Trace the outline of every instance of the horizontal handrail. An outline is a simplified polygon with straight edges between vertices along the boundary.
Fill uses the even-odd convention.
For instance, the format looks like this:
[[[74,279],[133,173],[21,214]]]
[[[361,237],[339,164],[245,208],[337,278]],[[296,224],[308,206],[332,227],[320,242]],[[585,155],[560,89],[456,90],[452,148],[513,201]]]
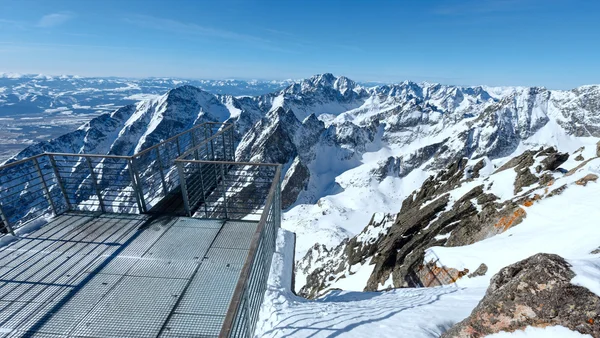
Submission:
[[[193,127],[130,156],[125,155],[46,152],[0,166],[0,232],[5,229],[12,233],[12,229],[46,215],[57,215],[69,210],[94,210],[128,212],[146,212],[162,199],[179,187],[179,179],[174,161],[190,148],[200,143],[206,145],[205,139],[217,140],[221,135],[224,141],[211,144],[211,149],[218,146],[233,148],[233,124],[227,123],[206,122]],[[212,159],[208,156],[200,159]]]
[[[212,135],[210,137],[205,139],[200,143],[181,154],[178,159],[182,159],[186,157],[187,156],[191,155],[196,151],[203,147],[204,147],[210,142],[211,142],[222,135],[224,133],[228,131],[234,127],[234,125],[232,124],[224,124],[225,128],[222,128],[219,132],[219,133]]]
[[[215,161],[199,160],[195,160],[177,159],[176,162],[187,163],[208,164],[216,164],[235,165],[239,165],[260,166],[264,166],[275,167],[280,166],[280,164],[272,163],[245,162],[225,161]]]
[[[189,129],[170,138],[163,141],[162,142],[145,149],[140,151],[131,157],[140,156],[157,148],[176,139],[189,133],[195,130],[210,124],[220,124],[226,126],[233,126],[233,124],[217,123],[210,122],[206,122]]]
[[[227,127],[222,129],[221,132],[234,126],[230,123],[205,122],[199,125],[193,127],[185,131],[167,139],[159,143],[148,148],[142,150],[134,154],[129,156],[123,155],[110,155],[96,154],[74,153],[67,153],[45,152],[23,159],[4,164],[0,166],[0,170],[4,169],[31,161],[35,158],[39,158],[45,155],[62,156],[70,156],[93,157],[113,158],[126,159],[131,159],[146,153],[167,143],[171,142],[184,135],[190,132],[206,125],[220,124]],[[212,139],[220,134],[216,134],[211,136]]]

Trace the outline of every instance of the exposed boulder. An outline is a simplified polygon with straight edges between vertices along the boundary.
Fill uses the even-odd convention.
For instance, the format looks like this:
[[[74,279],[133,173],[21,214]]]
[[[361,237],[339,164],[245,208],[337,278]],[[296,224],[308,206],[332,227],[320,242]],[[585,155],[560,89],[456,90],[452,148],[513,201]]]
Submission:
[[[600,141],[599,141],[596,146],[596,156],[600,157]]]
[[[563,163],[567,161],[569,157],[569,153],[551,153],[541,162],[542,168],[543,170],[547,170],[552,171],[558,169]]]
[[[578,156],[573,159],[576,161],[583,161],[584,159],[584,158],[580,153]]]
[[[516,194],[523,190],[521,188],[529,186],[539,181],[539,178],[530,171],[529,168],[525,168],[517,172],[517,177],[514,183],[514,193]]]
[[[586,186],[588,182],[596,182],[598,178],[598,176],[594,174],[587,174],[587,175],[576,181],[576,184],[584,186]]]
[[[470,316],[443,334],[441,338],[478,338],[502,331],[509,331],[522,330],[529,326],[540,327],[560,325],[583,334],[588,334],[594,337],[600,337],[600,298],[585,287],[573,285],[569,282],[576,276],[568,263],[560,256],[549,254],[538,254],[504,268],[493,277],[485,296],[473,311]]]
[[[479,178],[480,176],[480,172],[485,166],[486,165],[485,160],[482,159],[474,165],[472,169],[472,173],[471,177],[474,178]]]
[[[465,269],[461,271],[454,268],[450,268],[445,266],[439,266],[434,260],[422,265],[417,268],[415,274],[421,287],[431,287],[445,285],[453,283],[464,276],[468,274],[469,270]]]
[[[514,168],[518,172],[520,169],[527,168],[534,164],[534,160],[533,156],[535,153],[535,151],[527,150],[522,154],[510,160],[498,169],[496,172],[497,173],[510,168]]]
[[[468,275],[469,278],[475,278],[473,277],[483,276],[487,273],[488,269],[488,268],[486,264],[482,263],[474,272]]]

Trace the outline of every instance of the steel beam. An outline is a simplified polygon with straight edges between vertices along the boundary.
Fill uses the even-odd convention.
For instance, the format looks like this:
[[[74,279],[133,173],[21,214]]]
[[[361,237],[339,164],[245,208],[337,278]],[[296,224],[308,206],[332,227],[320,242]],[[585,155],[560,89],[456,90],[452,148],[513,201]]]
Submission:
[[[53,168],[55,177],[56,177],[57,183],[64,197],[67,208],[67,210],[72,210],[72,206],[71,206],[65,187],[64,189],[64,184],[62,183],[62,179],[60,174],[53,154],[48,154],[50,161],[51,164]]]
[[[41,181],[44,192],[44,194],[50,205],[55,215],[58,215],[58,211],[50,194],[47,184],[40,167],[37,158],[33,158],[34,165],[37,171]]]
[[[168,193],[169,192],[166,184],[165,176],[162,163],[160,156],[160,152],[158,146],[156,149],[158,165],[159,167],[159,171],[161,178],[162,185],[163,187],[164,195],[165,197]]]
[[[190,217],[192,216],[190,207],[188,194],[187,190],[186,179],[185,174],[183,168],[183,163],[179,162],[178,161],[177,166],[178,171],[180,178],[180,182],[182,195],[184,203],[184,207],[186,211],[187,216]]]

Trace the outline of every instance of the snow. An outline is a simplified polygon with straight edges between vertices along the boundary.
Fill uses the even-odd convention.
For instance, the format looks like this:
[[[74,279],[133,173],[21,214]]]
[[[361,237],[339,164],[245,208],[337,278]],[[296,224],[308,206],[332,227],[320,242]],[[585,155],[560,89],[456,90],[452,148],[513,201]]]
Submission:
[[[600,255],[596,255],[587,259],[572,259],[568,261],[572,265],[571,269],[575,272],[576,275],[571,281],[572,284],[579,285],[587,288],[594,293],[600,297]]]
[[[487,338],[575,338],[592,337],[589,335],[585,335],[578,332],[572,331],[565,327],[561,326],[550,326],[545,328],[531,327],[527,327],[524,331],[506,332],[501,332],[494,334],[485,336]]]
[[[311,301],[294,295],[291,291],[291,277],[293,269],[293,234],[281,229],[278,234],[276,249],[272,262],[265,299],[261,308],[255,337],[364,337],[368,336],[387,337],[423,338],[437,337],[454,324],[467,316],[485,292],[485,288],[462,289],[451,286],[432,288],[410,289],[398,289],[386,292],[367,292],[333,291],[319,300]]]
[[[459,247],[434,247],[429,250],[439,257],[443,265],[461,270],[466,268],[473,272],[483,262],[489,267],[485,276],[474,278],[460,279],[456,282],[460,286],[485,286],[489,284],[489,279],[502,268],[538,253],[554,253],[566,258],[574,265],[574,269],[578,275],[574,281],[598,293],[600,286],[597,281],[600,273],[600,263],[598,257],[590,254],[599,245],[597,236],[589,235],[597,233],[597,221],[600,217],[600,213],[595,196],[600,196],[600,183],[589,182],[585,187],[571,183],[585,175],[585,171],[556,182],[556,185],[568,184],[568,188],[558,197],[544,198],[525,210],[527,214],[522,223],[509,229],[503,233],[470,245]],[[599,160],[590,162],[589,166],[594,166]],[[565,209],[565,201],[569,201],[569,207]]]
[[[138,94],[135,94],[124,97],[124,99],[128,100],[141,101],[153,100],[159,98],[161,95],[146,93],[142,93]]]

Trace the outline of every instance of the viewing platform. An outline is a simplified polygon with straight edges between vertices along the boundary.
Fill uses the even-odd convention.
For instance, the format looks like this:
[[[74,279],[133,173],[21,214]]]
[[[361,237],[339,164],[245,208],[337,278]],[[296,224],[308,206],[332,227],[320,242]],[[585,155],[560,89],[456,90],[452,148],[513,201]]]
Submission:
[[[0,167],[0,225],[4,231],[0,248],[0,337],[248,337],[253,335],[264,295],[280,220],[280,165],[234,162],[233,125],[202,124],[132,156],[124,156],[46,153]]]

